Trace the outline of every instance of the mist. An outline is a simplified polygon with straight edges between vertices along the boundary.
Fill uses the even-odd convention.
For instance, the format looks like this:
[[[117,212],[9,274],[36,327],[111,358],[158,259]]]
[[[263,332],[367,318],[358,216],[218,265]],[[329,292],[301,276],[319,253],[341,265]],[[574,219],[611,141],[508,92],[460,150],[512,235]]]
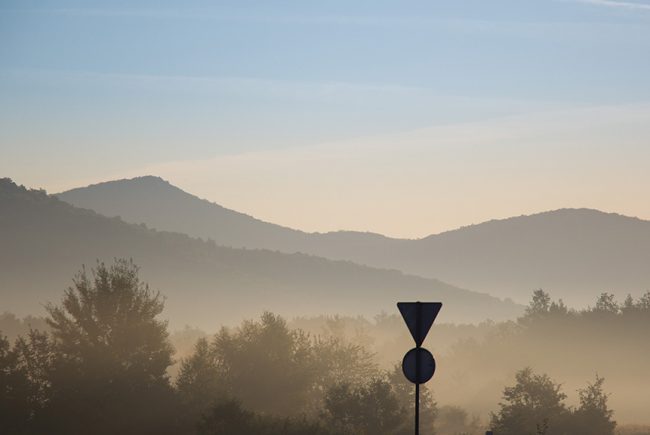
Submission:
[[[650,349],[650,170],[650,7],[647,0],[495,0],[384,2],[206,1],[52,2],[45,4],[3,0],[0,12],[0,435],[39,434],[356,435],[650,435]]]
[[[11,430],[33,432],[49,428],[71,434],[94,423],[68,414],[61,404],[97,395],[97,382],[116,382],[132,376],[127,360],[156,345],[157,377],[155,384],[142,384],[141,401],[153,393],[160,401],[151,406],[169,416],[163,420],[148,414],[124,414],[116,404],[88,408],[88,418],[100,419],[108,432],[143,433],[161,430],[180,433],[411,433],[413,389],[401,372],[401,358],[414,344],[395,304],[403,299],[442,301],[443,309],[424,344],[436,356],[436,375],[421,391],[422,433],[453,434],[481,434],[490,428],[519,432],[509,416],[508,391],[523,391],[524,403],[550,400],[534,394],[555,394],[554,403],[517,410],[549,425],[550,431],[633,434],[647,430],[645,373],[650,357],[644,342],[650,310],[650,294],[638,290],[633,294],[580,290],[590,301],[581,306],[569,306],[551,290],[528,290],[528,300],[522,304],[407,273],[332,259],[340,252],[357,252],[389,246],[388,253],[430,240],[397,240],[364,233],[312,234],[275,226],[195,198],[157,178],[146,177],[75,190],[76,198],[104,198],[100,188],[112,194],[112,201],[100,201],[107,216],[63,202],[73,194],[52,195],[20,186],[8,179],[2,180],[2,257],[3,313],[0,319],[7,410],[11,410]],[[461,240],[463,249],[496,236],[505,241],[509,230],[518,238],[523,229],[552,233],[570,230],[577,219],[589,228],[573,244],[573,251],[593,249],[599,229],[619,225],[618,235],[597,243],[625,243],[633,237],[647,237],[648,222],[587,210],[564,210],[459,229],[457,236],[443,235],[448,253],[453,240]],[[196,232],[209,230],[210,216],[216,229],[224,222],[235,247],[221,247],[222,241],[198,238]],[[186,201],[183,208],[195,216],[169,220],[151,211],[163,212],[175,201]],[[124,203],[133,205],[124,215],[132,222],[152,216],[159,220],[130,224],[117,215]],[[570,287],[578,275],[556,274],[563,287]],[[329,259],[301,253],[300,248],[326,251]],[[621,261],[626,250],[623,246],[607,260],[611,265]],[[181,233],[183,224],[203,222],[192,226],[194,238]],[[178,232],[169,232],[164,223],[179,222]],[[534,242],[532,253],[553,244]],[[261,246],[247,246],[256,232]],[[492,279],[499,281],[499,268],[493,268]],[[522,264],[526,250],[512,264]],[[406,260],[405,254],[383,257]],[[141,360],[141,370],[152,370]],[[582,277],[585,288],[591,277]],[[378,411],[387,418],[377,420]]]

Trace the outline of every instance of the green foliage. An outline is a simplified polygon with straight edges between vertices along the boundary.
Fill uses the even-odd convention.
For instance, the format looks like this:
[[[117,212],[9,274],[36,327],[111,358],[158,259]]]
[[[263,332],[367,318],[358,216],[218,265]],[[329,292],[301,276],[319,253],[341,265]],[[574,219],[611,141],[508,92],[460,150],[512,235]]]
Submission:
[[[393,392],[396,396],[400,407],[407,409],[411,415],[415,400],[415,390],[414,385],[407,380],[403,373],[401,364],[396,364],[391,371],[387,373],[387,379],[391,386]],[[420,425],[424,433],[431,433],[437,422],[437,406],[430,388],[426,384],[420,385]]]
[[[618,314],[620,309],[618,303],[617,303],[613,294],[606,293],[602,293],[598,299],[595,306],[594,311],[602,313]]]
[[[49,427],[52,432],[69,433],[82,433],[84,428],[93,427],[94,433],[161,433],[173,431],[169,421],[162,417],[164,409],[173,407],[174,397],[166,373],[167,367],[171,365],[172,350],[167,337],[166,323],[156,319],[163,309],[162,297],[153,293],[139,280],[137,267],[130,261],[118,260],[108,268],[101,262],[93,272],[91,279],[84,270],[75,278],[74,285],[65,292],[61,306],[48,305],[51,346],[54,357],[45,372],[49,382],[45,408],[39,417],[38,424]]]
[[[529,316],[543,315],[549,312],[551,303],[551,298],[549,294],[540,289],[533,291],[533,296],[530,305],[526,309],[526,315]]]
[[[597,376],[595,382],[588,384],[586,388],[579,390],[580,405],[573,413],[573,420],[572,434],[579,435],[608,435],[613,434],[616,426],[616,422],[612,420],[613,415],[613,411],[607,407],[608,395],[604,393],[603,388],[604,378]]]
[[[12,344],[18,336],[25,336],[29,334],[30,330],[34,329],[44,331],[48,329],[48,327],[45,319],[41,317],[27,316],[21,319],[12,313],[7,312],[0,314],[0,330]]]
[[[314,413],[319,407],[326,389],[334,383],[355,379],[365,379],[377,370],[369,355],[362,347],[348,344],[337,338],[313,338],[299,330],[291,330],[281,317],[265,312],[259,322],[247,321],[234,331],[224,328],[209,341],[199,340],[193,355],[183,361],[177,385],[180,394],[188,406],[195,410],[204,410],[226,397],[237,397],[247,409],[268,414],[285,415],[297,415],[307,412]]]
[[[12,348],[6,337],[0,335],[0,433],[21,433],[29,422],[32,408],[32,393],[31,386],[26,373],[25,367],[20,364],[18,352]]]
[[[30,386],[30,399],[33,409],[42,409],[47,406],[50,399],[51,389],[51,379],[54,366],[57,357],[53,343],[49,335],[32,329],[26,337],[21,337],[14,343],[14,351],[17,356],[18,366],[25,374]]]
[[[526,309],[525,314],[519,321],[521,324],[528,325],[535,322],[553,321],[555,319],[564,317],[570,314],[569,310],[561,299],[556,302],[552,300],[550,295],[542,289],[538,289],[533,292],[532,298],[530,303]]]
[[[535,375],[529,367],[516,374],[516,385],[512,387],[505,387],[503,395],[504,401],[500,405],[501,409],[498,414],[493,414],[491,426],[496,433],[507,435],[537,435],[538,430],[550,427],[553,431],[566,420],[568,411],[562,402],[566,397],[560,390],[560,385],[555,385],[547,375]]]
[[[362,435],[387,434],[407,434],[412,431],[411,414],[407,412],[400,402],[391,385],[386,379],[376,378],[364,384],[355,386],[347,383],[343,383],[330,388],[325,398],[325,412],[324,417],[338,433],[346,433]]]
[[[108,268],[102,262],[94,269],[92,281],[84,270],[74,279],[74,287],[68,288],[60,306],[48,305],[47,309],[50,315],[48,322],[57,346],[65,360],[75,370],[86,373],[83,367],[103,372],[96,375],[119,375],[133,385],[146,386],[164,381],[167,367],[171,364],[172,348],[168,341],[168,335],[165,322],[156,319],[162,312],[164,304],[159,294],[151,292],[146,284],[139,281],[137,268],[131,261],[118,260]]]
[[[650,291],[644,294],[636,300],[629,294],[622,303],[619,303],[611,293],[602,293],[598,298],[593,308],[579,311],[569,310],[564,303],[560,300],[556,302],[552,300],[549,294],[542,289],[534,290],[531,301],[526,309],[525,314],[518,322],[529,325],[547,319],[557,320],[560,319],[594,319],[599,320],[606,319],[610,322],[616,318],[627,320],[642,317],[650,320]]]
[[[378,370],[373,357],[364,347],[349,342],[359,339],[372,344],[371,323],[359,318],[324,318],[330,335],[312,335],[288,326],[283,318],[270,313],[233,329],[225,328],[211,338],[199,338],[191,355],[183,360],[174,389],[167,374],[172,352],[165,323],[157,319],[163,308],[162,299],[139,280],[137,267],[131,262],[119,259],[110,268],[100,263],[90,276],[83,270],[65,293],[60,306],[49,305],[48,332],[30,331],[13,342],[0,335],[0,433],[102,434],[193,433],[216,434],[303,434],[342,435],[411,433],[414,387],[404,379],[399,366],[384,374]],[[516,322],[463,327],[442,326],[431,333],[445,330],[456,337],[483,329],[487,346],[477,348],[476,341],[459,343],[458,348],[472,346],[476,353],[454,361],[482,360],[488,371],[491,359],[485,357],[485,350],[501,352],[505,343],[520,348],[526,341],[535,344],[525,349],[528,358],[557,358],[557,353],[544,351],[551,344],[555,347],[571,334],[570,345],[595,334],[600,341],[611,328],[617,338],[631,326],[641,335],[650,318],[650,292],[638,299],[628,297],[622,305],[605,293],[591,310],[571,311],[560,301],[556,303],[542,290],[536,291],[526,315]],[[565,407],[563,391],[548,377],[525,369],[516,374],[516,384],[505,389],[500,410],[491,419],[497,434],[612,435],[615,427],[600,377],[579,392],[580,407]],[[463,409],[446,406],[439,411],[429,389],[421,387],[421,422],[424,433],[454,434],[473,433],[479,428]],[[375,327],[407,334],[398,316],[380,316]],[[185,330],[187,343],[201,336],[200,331]],[[11,325],[23,325],[14,317],[4,315]]]
[[[31,330],[27,337],[19,337],[12,346],[5,337],[0,336],[0,433],[13,433],[17,434],[46,432],[47,425],[41,424],[42,416],[47,411],[51,398],[51,381],[54,358],[52,343],[46,334]]]
[[[534,374],[530,368],[526,368],[516,373],[516,384],[511,387],[505,387],[503,395],[504,402],[500,403],[500,411],[492,416],[491,426],[495,433],[503,435],[613,435],[616,424],[612,419],[612,411],[607,408],[607,395],[602,391],[603,378],[597,377],[596,382],[579,391],[581,406],[576,409],[568,408],[563,402],[566,396],[561,390],[561,386],[554,383],[546,374],[540,375]]]
[[[201,337],[196,344],[194,353],[183,361],[176,383],[176,388],[184,408],[187,420],[195,421],[208,409],[227,397],[225,385],[222,380],[221,373],[215,353],[211,349],[207,339]]]

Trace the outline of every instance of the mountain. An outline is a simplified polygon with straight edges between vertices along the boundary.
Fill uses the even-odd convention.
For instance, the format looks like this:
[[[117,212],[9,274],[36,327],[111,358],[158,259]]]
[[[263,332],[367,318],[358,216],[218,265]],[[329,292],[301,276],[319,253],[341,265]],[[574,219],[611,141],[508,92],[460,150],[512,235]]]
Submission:
[[[82,265],[92,267],[97,260],[109,263],[114,258],[131,258],[140,266],[143,279],[167,298],[166,313],[175,325],[190,324],[212,329],[221,324],[230,324],[269,310],[291,317],[296,315],[339,314],[374,316],[382,311],[396,312],[395,301],[409,299],[442,300],[446,305],[441,314],[441,320],[464,322],[486,319],[512,318],[521,312],[521,306],[482,294],[458,288],[436,280],[405,275],[401,272],[360,266],[346,261],[333,261],[302,254],[287,254],[262,250],[249,250],[224,247],[179,233],[157,231],[75,207],[41,191],[29,190],[3,178],[0,182],[0,293],[3,309],[20,315],[41,313],[44,303],[58,301]]]
[[[288,253],[301,252],[332,259],[343,259],[374,267],[397,269],[406,273],[441,280],[524,303],[533,289],[543,288],[574,306],[590,305],[600,293],[607,291],[623,298],[628,292],[638,294],[650,288],[650,221],[587,209],[564,209],[482,223],[416,240],[391,239],[377,234],[352,232],[305,233],[258,220],[191,195],[156,177],[142,177],[99,184],[62,193],[58,196],[67,202],[109,216],[120,216],[128,222],[146,224],[157,229],[183,232],[195,237],[208,238],[226,246],[270,249]]]
[[[62,200],[79,207],[89,209],[109,217],[120,216],[127,222],[136,223],[144,223],[153,228],[178,232],[216,241],[218,245],[242,248],[250,248],[275,249],[287,252],[296,252],[309,238],[309,234],[261,221],[245,214],[231,210],[189,194],[158,177],[146,176],[128,180],[119,180],[71,190],[57,195]]]

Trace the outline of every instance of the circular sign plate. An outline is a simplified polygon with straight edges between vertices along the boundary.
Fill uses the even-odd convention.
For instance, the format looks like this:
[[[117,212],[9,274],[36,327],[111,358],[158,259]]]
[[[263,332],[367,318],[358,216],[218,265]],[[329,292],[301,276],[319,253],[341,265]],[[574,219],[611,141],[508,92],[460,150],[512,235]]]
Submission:
[[[403,372],[406,378],[411,382],[417,384],[421,384],[425,383],[431,379],[435,371],[436,367],[435,359],[427,349],[421,348],[413,348],[404,357],[402,365]]]

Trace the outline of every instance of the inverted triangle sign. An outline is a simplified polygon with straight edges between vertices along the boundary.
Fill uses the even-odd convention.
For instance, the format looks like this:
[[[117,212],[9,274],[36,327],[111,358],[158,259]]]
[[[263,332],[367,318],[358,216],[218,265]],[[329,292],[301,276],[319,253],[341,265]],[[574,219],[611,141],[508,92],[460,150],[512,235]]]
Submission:
[[[397,306],[415,342],[417,347],[421,346],[442,306],[442,303],[436,302],[398,302]]]

